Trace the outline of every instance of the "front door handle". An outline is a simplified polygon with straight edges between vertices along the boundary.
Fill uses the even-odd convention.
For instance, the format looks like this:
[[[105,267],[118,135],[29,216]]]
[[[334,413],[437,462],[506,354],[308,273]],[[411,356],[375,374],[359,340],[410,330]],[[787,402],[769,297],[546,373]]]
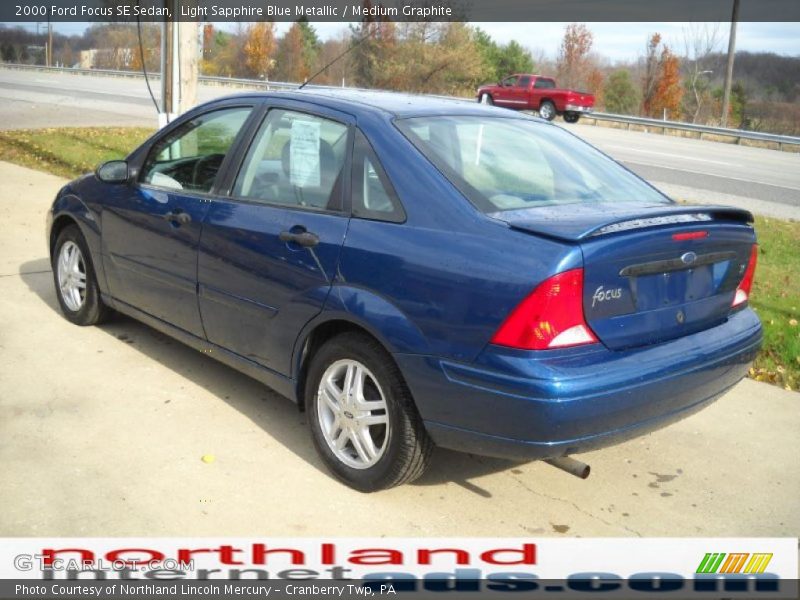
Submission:
[[[180,209],[176,209],[164,215],[165,220],[166,220],[173,224],[180,225],[185,225],[191,222],[192,218],[190,214]]]
[[[319,245],[319,237],[313,233],[306,231],[300,231],[296,232],[288,231],[282,231],[279,235],[279,239],[284,242],[296,243],[297,244],[304,247],[313,247]]]

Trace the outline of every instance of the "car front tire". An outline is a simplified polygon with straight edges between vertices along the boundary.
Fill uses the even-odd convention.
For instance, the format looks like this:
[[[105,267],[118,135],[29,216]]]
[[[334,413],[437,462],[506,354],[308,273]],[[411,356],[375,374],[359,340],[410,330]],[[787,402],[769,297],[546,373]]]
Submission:
[[[482,93],[479,99],[479,103],[487,105],[493,105],[494,103],[491,95],[487,93]]]
[[[363,492],[371,492],[396,486],[416,479],[426,470],[434,446],[426,432],[401,373],[391,357],[378,342],[364,334],[352,332],[338,335],[325,343],[312,358],[306,381],[305,400],[313,440],[317,451],[330,471],[346,485]]]
[[[69,225],[60,232],[55,243],[51,259],[57,298],[62,312],[69,321],[77,325],[86,326],[98,324],[107,318],[110,311],[102,301],[88,247],[82,234],[76,225]]]

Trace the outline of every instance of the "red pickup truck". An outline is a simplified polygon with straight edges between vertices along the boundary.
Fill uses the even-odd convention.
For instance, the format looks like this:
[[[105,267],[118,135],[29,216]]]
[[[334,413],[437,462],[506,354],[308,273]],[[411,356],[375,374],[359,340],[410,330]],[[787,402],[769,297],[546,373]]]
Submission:
[[[562,115],[567,123],[577,123],[581,114],[593,111],[595,97],[590,93],[558,88],[554,79],[531,74],[514,74],[493,85],[481,86],[477,92],[478,102],[521,110],[536,110],[543,119],[552,120],[558,115]]]

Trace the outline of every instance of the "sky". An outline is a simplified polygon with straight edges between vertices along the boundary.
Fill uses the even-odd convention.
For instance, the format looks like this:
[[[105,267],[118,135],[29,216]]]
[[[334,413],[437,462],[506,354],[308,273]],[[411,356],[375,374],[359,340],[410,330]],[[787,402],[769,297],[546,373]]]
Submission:
[[[660,32],[665,43],[671,46],[678,55],[683,53],[683,33],[690,23],[587,23],[594,36],[594,51],[612,61],[623,61],[632,60],[643,53],[647,38],[653,32]],[[744,22],[737,25],[737,51],[772,52],[785,55],[800,56],[800,23],[756,23]],[[541,52],[551,58],[555,57],[566,23],[473,23],[486,31],[498,42],[505,43],[514,39],[537,54]],[[322,39],[338,36],[341,31],[347,29],[347,23],[314,22],[313,25]],[[89,25],[85,23],[56,23],[56,30],[65,34],[80,34]],[[727,51],[729,23],[719,23],[719,51]],[[287,29],[292,23],[276,23],[279,34]],[[230,22],[219,26],[234,27]],[[28,28],[34,29],[36,24],[27,24]]]

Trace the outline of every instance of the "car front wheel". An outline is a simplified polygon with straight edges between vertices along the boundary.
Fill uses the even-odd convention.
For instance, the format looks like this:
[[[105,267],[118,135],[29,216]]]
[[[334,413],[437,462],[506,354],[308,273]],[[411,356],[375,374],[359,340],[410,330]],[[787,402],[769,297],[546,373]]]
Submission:
[[[492,97],[487,93],[482,93],[480,97],[479,102],[482,104],[489,105],[493,105],[494,103]]]
[[[54,279],[58,301],[64,316],[73,323],[83,326],[94,325],[101,322],[108,316],[109,310],[102,301],[89,251],[85,239],[76,225],[71,225],[64,228],[59,234],[53,249],[52,264]]]
[[[316,449],[331,472],[349,486],[363,492],[371,492],[392,487],[414,480],[425,471],[434,446],[425,430],[410,393],[393,359],[374,339],[360,333],[344,333],[326,342],[312,358],[305,387],[306,402],[312,435]]]

